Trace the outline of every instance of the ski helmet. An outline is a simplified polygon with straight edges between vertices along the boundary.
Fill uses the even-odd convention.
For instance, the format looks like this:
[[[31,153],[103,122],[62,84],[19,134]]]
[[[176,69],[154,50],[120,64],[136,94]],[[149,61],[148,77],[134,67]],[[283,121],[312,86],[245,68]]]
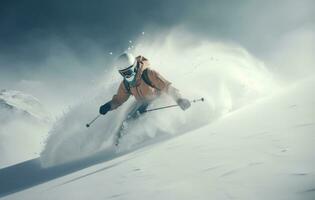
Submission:
[[[122,53],[117,59],[115,63],[116,67],[121,75],[129,82],[132,82],[135,78],[136,74],[136,70],[137,62],[135,58],[132,54],[128,53]]]

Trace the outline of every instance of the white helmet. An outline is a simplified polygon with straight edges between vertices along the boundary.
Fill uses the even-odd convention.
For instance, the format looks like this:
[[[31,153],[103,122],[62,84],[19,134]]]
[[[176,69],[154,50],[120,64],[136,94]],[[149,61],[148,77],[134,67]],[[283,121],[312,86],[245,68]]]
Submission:
[[[136,64],[136,60],[134,56],[132,54],[128,53],[124,53],[122,54],[116,59],[115,63],[115,67],[116,67],[118,71],[124,70]]]
[[[134,80],[136,74],[136,70],[137,62],[135,58],[132,54],[128,53],[122,53],[116,60],[115,65],[120,74],[128,81],[130,82]]]

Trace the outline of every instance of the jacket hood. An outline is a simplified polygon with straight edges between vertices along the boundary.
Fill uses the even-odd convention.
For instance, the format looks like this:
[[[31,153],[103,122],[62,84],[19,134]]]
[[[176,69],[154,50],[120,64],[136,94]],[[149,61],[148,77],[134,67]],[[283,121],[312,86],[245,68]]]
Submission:
[[[144,70],[149,67],[150,64],[148,59],[140,55],[136,57],[137,63],[138,61],[139,67],[137,72],[136,79],[137,83],[141,80],[141,76]]]

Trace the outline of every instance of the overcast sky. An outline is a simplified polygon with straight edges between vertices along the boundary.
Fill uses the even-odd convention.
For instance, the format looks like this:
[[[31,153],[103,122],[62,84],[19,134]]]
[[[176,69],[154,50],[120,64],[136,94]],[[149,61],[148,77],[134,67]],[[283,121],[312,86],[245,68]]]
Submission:
[[[236,41],[252,51],[263,51],[269,48],[270,44],[284,33],[303,25],[314,25],[315,2],[311,0],[290,0],[266,1],[244,0],[235,1],[219,0],[198,1],[182,0],[175,1],[163,0],[135,0],[131,1],[111,0],[69,0],[65,1],[61,0],[47,1],[39,0],[21,1],[3,0],[0,7],[0,53],[2,61],[6,61],[7,66],[0,65],[2,71],[4,67],[23,68],[23,65],[15,63],[19,61],[36,63],[45,59],[49,51],[49,40],[57,39],[68,46],[75,52],[83,56],[88,56],[89,50],[89,42],[94,42],[102,48],[117,51],[122,50],[129,39],[140,33],[148,26],[153,27],[152,31],[158,31],[162,28],[167,29],[180,24],[187,26],[193,32],[199,33],[207,37]]]

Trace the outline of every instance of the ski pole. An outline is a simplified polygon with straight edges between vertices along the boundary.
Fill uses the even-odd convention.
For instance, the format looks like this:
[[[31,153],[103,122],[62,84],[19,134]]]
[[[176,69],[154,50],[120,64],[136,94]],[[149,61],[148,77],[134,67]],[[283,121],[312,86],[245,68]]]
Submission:
[[[166,106],[150,109],[143,112],[149,112],[158,110],[165,109],[173,107],[177,107],[180,105],[175,104],[173,105]],[[205,98],[201,98],[199,99],[191,100],[190,103],[196,103],[200,101],[202,101],[203,103],[204,99]]]
[[[87,128],[90,127],[91,124],[98,119],[101,115],[100,113],[99,115],[92,120],[92,121],[87,124],[86,125]]]
[[[171,105],[157,108],[151,109],[145,111],[143,112],[148,112],[164,109],[173,107],[177,107],[180,105],[174,104],[176,105]],[[95,122],[101,115],[100,113],[99,115],[95,117],[92,121],[87,124],[86,125],[86,126],[88,129],[93,122],[94,124],[94,120]],[[194,103],[201,101],[204,101],[204,98],[199,98],[201,99],[196,99],[189,102]]]

